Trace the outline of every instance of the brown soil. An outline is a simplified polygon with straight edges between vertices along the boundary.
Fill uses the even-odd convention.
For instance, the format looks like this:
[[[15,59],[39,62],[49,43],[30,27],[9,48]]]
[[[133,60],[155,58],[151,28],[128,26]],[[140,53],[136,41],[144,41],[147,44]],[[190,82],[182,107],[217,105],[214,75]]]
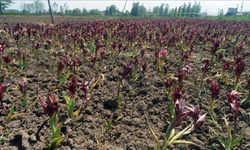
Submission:
[[[1,149],[45,149],[51,137],[51,133],[48,122],[43,128],[39,134],[41,141],[36,139],[35,134],[37,130],[48,117],[44,112],[39,102],[30,108],[24,109],[21,103],[22,96],[18,86],[18,81],[26,75],[28,79],[27,91],[30,105],[36,98],[36,88],[39,84],[40,89],[40,93],[45,101],[46,94],[50,92],[55,95],[60,105],[58,115],[59,121],[63,121],[62,134],[67,134],[67,129],[77,127],[64,142],[60,145],[59,149],[97,149],[97,144],[94,137],[101,136],[101,145],[109,142],[103,149],[112,149],[116,150],[120,149],[137,150],[155,149],[156,145],[155,140],[148,127],[147,121],[154,131],[161,143],[170,120],[169,105],[169,101],[166,96],[166,89],[163,79],[165,79],[163,73],[156,70],[154,52],[154,47],[147,48],[144,57],[148,64],[145,76],[140,73],[140,64],[137,68],[138,72],[136,81],[127,77],[124,81],[121,93],[121,101],[124,107],[117,110],[116,94],[117,90],[117,80],[122,77],[122,72],[123,64],[128,64],[133,58],[124,54],[128,52],[133,52],[133,48],[129,46],[118,58],[111,62],[107,59],[110,57],[108,50],[110,46],[102,47],[107,53],[104,63],[107,67],[103,70],[104,80],[100,80],[90,93],[91,99],[88,104],[84,100],[84,92],[77,87],[75,111],[84,104],[87,104],[74,119],[68,119],[67,111],[61,104],[66,102],[63,98],[63,93],[69,96],[69,92],[65,83],[72,83],[70,78],[63,83],[58,85],[56,74],[57,70],[57,65],[54,57],[49,57],[49,52],[43,47],[39,49],[40,53],[38,61],[30,52],[31,48],[29,44],[24,42],[21,47],[27,56],[27,69],[20,69],[8,79],[6,77],[10,74],[3,69],[0,72],[0,82],[7,81],[12,84],[10,90],[4,94],[3,101],[8,111],[15,102],[15,114],[25,111],[25,115],[18,116],[9,123],[5,124],[6,116],[2,110],[0,118],[0,124],[5,127],[0,132],[0,136],[5,138],[6,142],[0,141]],[[191,141],[201,146],[201,147],[183,144],[170,145],[168,149],[223,149],[218,139],[208,126],[213,127],[216,131],[226,139],[227,135],[224,122],[222,118],[225,116],[233,129],[233,116],[229,111],[229,106],[226,95],[226,90],[231,91],[233,84],[233,80],[227,85],[223,84],[216,75],[221,73],[222,69],[222,63],[229,59],[233,59],[233,55],[228,52],[228,56],[224,56],[217,70],[207,72],[206,77],[211,77],[220,83],[220,92],[218,97],[219,101],[215,105],[216,107],[213,114],[216,120],[223,130],[221,132],[212,122],[206,121],[200,129],[196,129],[191,133],[182,137],[185,140]],[[201,56],[199,48],[195,48],[189,61],[190,66],[193,70],[185,79],[183,93],[187,93],[189,97],[186,101],[186,105],[190,104],[194,105],[199,104],[206,113],[206,106],[209,102],[210,94],[209,85],[206,84],[200,98],[197,93],[199,84],[196,80],[200,77],[202,73],[200,67],[203,63],[203,58],[209,58],[210,54],[209,50],[205,50]],[[80,66],[80,70],[75,73],[77,79],[85,81],[89,81],[94,77],[99,78],[100,69],[98,65],[100,56],[98,53],[98,58],[93,73],[89,59],[89,54],[87,57],[88,61]],[[178,59],[181,50],[175,47],[172,53],[166,57],[166,62],[170,66],[169,73],[176,77],[178,67],[181,65]],[[249,115],[250,109],[249,105],[240,108],[237,128],[238,130],[237,135],[250,125]],[[19,68],[15,51],[18,48],[13,40],[9,40],[6,45],[14,59],[11,63],[12,70],[15,71]],[[237,149],[250,149],[250,132],[248,131],[237,145]],[[240,77],[240,81],[245,80],[245,76],[250,72],[250,60],[248,56],[244,61],[246,65],[244,72]],[[50,23],[50,17],[43,18],[25,18],[25,22],[33,22]],[[5,25],[0,24],[1,29],[6,25],[12,25],[16,23],[15,20],[24,21],[19,18],[7,18],[1,17],[0,20],[5,20]],[[111,115],[113,120],[110,137],[102,120],[108,121]],[[238,90],[241,100],[247,96],[243,93],[248,93],[248,87],[245,83]],[[183,129],[191,122],[191,118],[189,117],[178,126],[175,130],[179,131]],[[79,18],[59,18],[55,17],[56,23],[64,21],[80,22]],[[55,47],[53,50],[61,51],[60,56],[63,54],[64,48]],[[234,77],[234,72],[229,71],[232,80]],[[123,116],[120,120],[114,121],[118,116]],[[82,59],[81,55],[77,54],[78,58]],[[139,54],[139,59],[141,62],[141,57]],[[173,86],[177,84],[176,80]],[[206,119],[210,118],[208,114]],[[56,89],[60,90],[53,92]]]

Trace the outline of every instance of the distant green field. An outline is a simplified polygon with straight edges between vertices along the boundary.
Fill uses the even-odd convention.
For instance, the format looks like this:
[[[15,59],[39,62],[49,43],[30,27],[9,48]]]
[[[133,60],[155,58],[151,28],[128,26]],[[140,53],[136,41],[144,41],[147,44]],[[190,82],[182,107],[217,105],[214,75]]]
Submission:
[[[245,21],[250,21],[250,16],[206,16],[208,17],[204,17],[201,19],[205,19],[220,20],[228,20]],[[48,14],[16,14],[10,13],[6,13],[1,15],[0,16],[4,16],[13,17],[11,16],[20,17],[50,17],[50,15]],[[91,15],[87,16],[77,16],[69,15],[65,15],[65,17],[75,17],[92,18],[120,18],[120,15],[112,16]],[[134,16],[133,18],[157,18],[159,17],[154,17],[150,16],[144,17]],[[129,15],[130,16],[122,16],[122,18],[131,18],[133,17]],[[62,15],[53,15],[56,17]],[[169,18],[175,18],[173,17],[166,17]],[[187,17],[180,17],[183,18],[189,18]],[[197,18],[202,18],[200,17],[194,17]],[[166,18],[165,16],[164,18]]]
[[[210,17],[205,17],[205,19],[209,19],[220,20],[230,20],[245,21],[250,21],[250,16],[218,16],[220,17],[216,16],[208,16]]]

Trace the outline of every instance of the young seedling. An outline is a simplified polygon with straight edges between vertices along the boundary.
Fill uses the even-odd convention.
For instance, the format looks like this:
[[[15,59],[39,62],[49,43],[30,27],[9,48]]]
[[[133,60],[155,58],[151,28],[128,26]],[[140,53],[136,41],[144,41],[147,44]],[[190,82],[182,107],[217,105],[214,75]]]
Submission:
[[[108,120],[109,121],[102,121],[105,125],[107,129],[109,135],[111,138],[111,134],[112,122],[112,116],[111,114]]]
[[[18,85],[19,83],[19,87],[21,91],[23,96],[23,100],[22,103],[25,108],[28,106],[28,101],[27,92],[26,88],[27,82],[25,79],[21,79],[20,81],[19,79]]]
[[[85,100],[87,101],[91,100],[90,99],[87,94],[88,94],[89,91],[93,90],[92,89],[99,80],[98,81],[94,83],[95,79],[96,78],[92,78],[91,82],[89,83],[88,81],[86,82],[81,81],[81,83],[78,83],[78,85],[80,88],[81,89],[84,91],[85,95]],[[90,86],[90,90],[89,89]]]
[[[20,50],[16,50],[18,51],[16,52],[18,56],[19,68],[22,69],[26,68],[26,57],[24,53],[23,54]]]
[[[167,146],[171,144],[178,144],[182,143],[195,145],[198,146],[198,145],[193,142],[184,140],[179,140],[184,134],[188,134],[193,130],[196,128],[199,128],[204,123],[206,114],[201,114],[202,111],[199,109],[199,105],[198,107],[194,107],[191,105],[190,104],[191,107],[186,107],[185,104],[185,100],[187,96],[188,95],[184,94],[182,96],[175,101],[174,108],[174,116],[171,120],[170,124],[168,126],[167,130],[165,134],[164,139],[162,146],[160,146],[160,143],[152,128],[151,128],[149,124],[148,125],[150,130],[154,137],[157,142],[157,150],[163,150],[167,149]],[[189,115],[194,119],[192,123],[180,132],[176,134],[175,133],[175,127]]]
[[[0,137],[0,142],[5,143],[6,143],[6,141],[5,137]]]
[[[62,61],[58,61],[58,67],[57,76],[59,83],[61,80],[61,78],[64,67],[64,63]]]
[[[211,52],[210,50],[211,53],[210,64],[208,65],[212,66],[212,63],[215,55],[219,48],[220,44],[220,43],[223,39],[222,37],[221,39],[219,38],[215,39],[213,39],[213,44],[211,46]]]
[[[211,91],[210,101],[209,103],[208,112],[212,120],[208,120],[214,123],[220,128],[220,127],[215,120],[212,114],[213,112],[213,110],[215,106],[214,106],[217,101],[214,100],[217,98],[217,97],[219,93],[219,84],[213,80],[208,80],[207,82],[209,83],[210,81],[210,86],[209,90]]]
[[[10,66],[11,58],[12,57],[8,56],[3,55],[2,58],[3,58],[5,63],[7,66],[8,71],[11,73],[12,73],[12,68]],[[1,61],[1,60],[0,59],[0,61]]]
[[[227,71],[230,65],[230,61],[229,61],[225,63],[224,63],[223,67],[222,78],[221,77],[222,81],[222,82],[227,83],[226,71]]]
[[[66,134],[68,135],[62,136],[60,135],[62,124],[62,123],[61,121],[58,125],[57,120],[57,113],[55,112],[51,117],[49,121],[49,123],[51,130],[52,134],[50,143],[47,144],[47,148],[51,150],[57,149],[56,148],[60,145],[58,144],[62,143],[65,139],[70,133]]]
[[[234,127],[232,132],[226,118],[224,118],[224,121],[227,129],[228,137],[228,141],[226,141],[220,136],[219,135],[213,128],[209,127],[215,134],[218,138],[222,145],[226,150],[230,150],[234,148],[235,147],[237,143],[239,143],[241,139],[242,139],[244,134],[250,129],[248,128],[247,128],[241,133],[239,137],[236,137],[235,135],[237,128],[236,129],[237,123],[238,114],[240,103],[239,99],[238,94],[236,91],[232,91],[230,94],[227,90],[227,96],[229,104],[230,102],[230,107],[229,111],[234,115]]]
[[[67,83],[67,87],[70,92],[70,98],[72,99],[74,97],[78,83],[78,82],[75,77],[75,75],[73,75],[72,78],[72,83],[71,84]]]
[[[75,98],[71,98],[63,94],[63,96],[66,102],[67,103],[62,105],[65,106],[67,108],[68,112],[70,118],[72,118],[76,116],[77,116],[81,109],[81,107],[77,110],[74,112],[75,102]]]
[[[142,74],[144,75],[148,64],[147,63],[144,59],[142,62],[141,69]],[[143,62],[144,62],[144,63],[143,64]]]
[[[10,83],[3,83],[1,84],[0,85],[0,101],[2,108],[7,115],[8,115],[8,112],[3,104],[3,94],[10,85]]]
[[[244,70],[245,64],[242,59],[241,61],[240,61],[235,65],[237,65],[235,71],[235,79],[234,86],[234,90],[237,90],[237,84],[240,76]]]
[[[98,138],[95,137],[95,139],[97,143],[97,149],[99,150],[103,149],[106,145],[110,144],[112,142],[106,142],[105,144],[101,145],[101,129],[100,129]]]
[[[44,111],[47,115],[51,117],[56,111],[57,113],[58,107],[58,100],[57,102],[56,97],[53,97],[52,94],[48,93],[47,96],[47,103],[46,103],[42,100],[41,96],[39,96],[40,102],[42,106]]]
[[[41,48],[41,44],[40,43],[36,43],[35,46],[34,50],[33,51],[33,52],[35,56],[37,61],[38,61],[39,52],[39,48]]]
[[[203,88],[204,86],[204,80],[203,82],[206,72],[210,69],[209,64],[209,59],[204,59],[204,63],[201,67],[203,73],[202,74],[200,84],[200,89],[198,94],[200,97]]]
[[[103,69],[102,65],[103,67],[103,61],[105,57],[106,53],[104,50],[101,50],[100,53],[101,59],[99,64],[101,71],[102,74]]]
[[[246,83],[248,84],[248,90],[249,88],[248,96],[244,99],[241,101],[241,105],[245,105],[250,103],[250,75],[248,75],[246,79]]]
[[[25,114],[23,113],[15,114],[13,115],[15,104],[13,104],[7,117],[6,123],[8,123],[14,118],[20,115]]]
[[[122,107],[121,102],[120,94],[121,88],[121,83],[128,75],[132,70],[133,69],[132,64],[127,64],[129,65],[124,65],[123,68],[123,74],[122,72],[123,75],[121,80],[118,79],[117,86],[117,94],[118,108]]]

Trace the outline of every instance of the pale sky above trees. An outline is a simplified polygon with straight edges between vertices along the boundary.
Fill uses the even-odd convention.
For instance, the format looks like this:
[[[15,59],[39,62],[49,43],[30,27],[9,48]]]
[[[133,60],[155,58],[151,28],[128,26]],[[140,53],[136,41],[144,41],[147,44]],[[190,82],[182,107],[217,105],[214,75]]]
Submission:
[[[105,10],[107,6],[111,6],[109,5],[115,4],[119,10],[121,12],[123,8],[125,3],[125,0],[121,0],[117,1],[113,0],[114,1],[95,0],[91,1],[83,0],[74,1],[74,0],[67,1],[59,0],[50,0],[52,5],[55,1],[59,6],[64,4],[66,2],[69,7],[69,9],[73,10],[74,8],[78,8],[82,10],[84,7],[88,10],[94,9]],[[250,1],[198,1],[196,2],[200,2],[201,8],[201,12],[203,12],[207,11],[208,15],[218,15],[218,8],[220,11],[222,8],[225,14],[230,6],[231,7],[236,8],[238,3],[238,11],[240,11],[242,2],[243,2],[243,7],[242,11],[250,11]],[[148,10],[151,6],[151,11],[154,6],[160,6],[162,3],[167,4],[172,8],[178,7],[184,4],[184,2],[187,3],[191,2],[193,5],[194,1],[146,1],[148,0],[139,1],[141,0],[136,1],[132,0],[128,0],[127,5],[125,10],[131,11],[132,6],[133,2],[138,2],[143,3],[143,4]],[[13,0],[14,4],[13,4],[8,8],[11,9],[16,9],[20,10],[20,7],[22,3],[33,3],[33,0],[25,0],[27,1],[19,0]],[[47,0],[41,0],[45,5],[45,9],[48,9],[48,5]]]

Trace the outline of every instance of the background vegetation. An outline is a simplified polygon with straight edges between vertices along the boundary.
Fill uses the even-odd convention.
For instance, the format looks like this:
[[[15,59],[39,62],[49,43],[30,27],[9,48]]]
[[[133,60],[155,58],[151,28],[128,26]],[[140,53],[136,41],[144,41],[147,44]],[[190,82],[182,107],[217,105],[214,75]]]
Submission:
[[[167,4],[162,3],[160,6],[155,6],[151,8],[146,8],[143,3],[137,2],[133,3],[132,8],[130,12],[129,11],[123,12],[118,9],[116,5],[107,6],[105,10],[101,10],[95,9],[88,10],[85,8],[80,9],[78,8],[73,9],[72,11],[69,7],[66,2],[64,5],[60,5],[55,2],[51,4],[53,15],[70,16],[98,17],[102,17],[109,18],[109,17],[116,18],[120,17],[127,18],[162,18],[171,17],[178,18],[197,17],[201,17],[201,9],[200,2],[195,2],[192,4],[191,2],[185,3],[178,7],[172,8]],[[24,3],[20,6],[20,10],[12,9],[7,9],[13,2],[10,0],[0,0],[0,14],[5,15],[24,15],[28,16],[30,15],[34,16],[43,15],[49,14],[49,10],[46,10],[45,7],[46,4],[40,0],[34,0],[33,3]],[[221,10],[219,16],[208,16],[203,18],[211,19],[234,20],[239,20],[250,21],[250,12],[242,12],[243,16],[225,16],[223,10]]]

